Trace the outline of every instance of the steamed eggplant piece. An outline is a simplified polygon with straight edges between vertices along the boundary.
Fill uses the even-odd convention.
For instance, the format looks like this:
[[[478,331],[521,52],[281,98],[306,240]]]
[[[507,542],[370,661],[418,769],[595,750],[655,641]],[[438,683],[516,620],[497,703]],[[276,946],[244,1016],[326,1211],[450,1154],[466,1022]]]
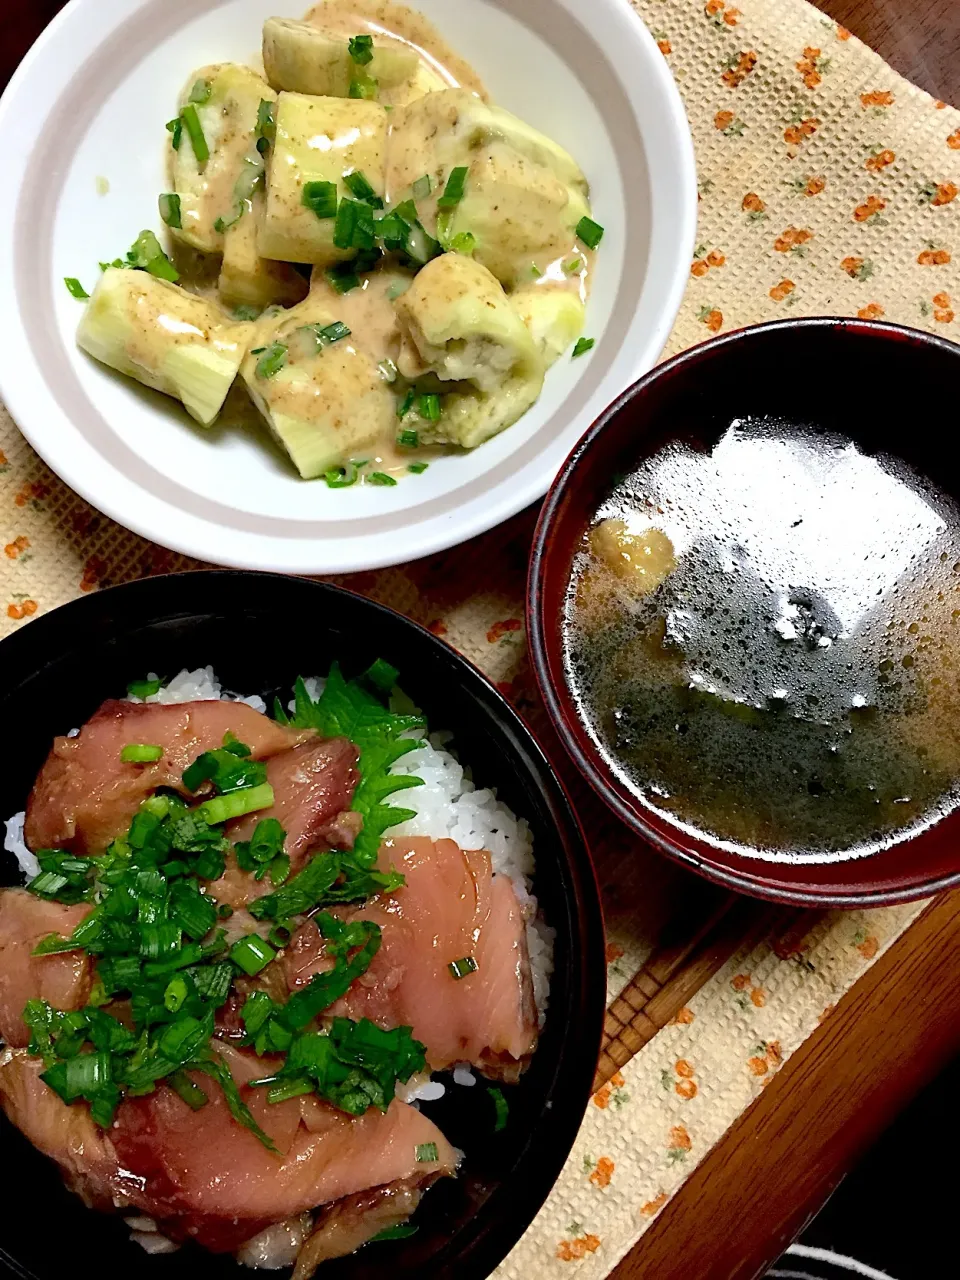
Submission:
[[[257,246],[257,236],[263,220],[265,197],[257,191],[247,203],[243,215],[225,231],[222,265],[218,285],[218,294],[223,305],[229,307],[251,307],[263,310],[272,305],[293,305],[303,300],[309,289],[308,281],[290,264],[260,257]]]
[[[542,283],[517,289],[511,293],[510,300],[528,329],[547,369],[573,344],[583,331],[585,316],[585,307],[579,296],[566,287]]]
[[[449,443],[472,448],[511,425],[537,398],[543,385],[544,363],[531,334],[494,276],[482,265],[463,255],[448,253],[432,260],[417,274],[411,286],[395,303],[403,337],[398,366],[401,374],[414,383],[432,375],[442,384],[450,384],[450,390],[442,396],[442,412],[438,421],[417,420],[417,430],[423,443]]]
[[[343,178],[355,172],[362,173],[378,198],[382,196],[388,113],[375,102],[334,97],[311,97],[294,93],[281,93],[277,106],[276,133],[268,174],[266,212],[258,237],[258,251],[266,258],[325,266],[356,256],[357,246],[341,248],[334,243],[336,216],[320,216],[304,200],[305,187],[310,183],[335,183],[337,199],[354,198]]]
[[[359,451],[390,435],[395,419],[395,399],[373,359],[353,343],[348,328],[343,336],[338,336],[337,319],[322,303],[311,298],[278,316],[265,317],[257,324],[257,337],[241,371],[253,400],[304,479],[316,478],[327,470],[345,463]]]
[[[318,96],[348,97],[357,66],[351,57],[347,40],[323,31],[308,23],[280,18],[269,18],[263,26],[263,62],[268,80],[274,89]],[[412,48],[377,35],[371,60],[362,70],[383,88],[392,88],[416,77],[420,59]]]
[[[428,176],[433,195],[427,202],[417,201],[422,221],[433,234],[437,231],[437,203],[454,169],[467,168],[463,196],[453,208],[443,211],[441,234],[448,240],[467,231],[475,238],[474,256],[508,287],[528,277],[531,260],[557,258],[573,249],[576,224],[589,213],[587,182],[573,158],[554,142],[505,110],[484,103],[474,95],[457,88],[429,94],[395,112],[387,156],[387,184],[391,205],[414,195],[414,184]]]
[[[221,253],[224,248],[224,231],[217,226],[219,218],[222,226],[234,218],[243,200],[249,198],[263,172],[263,162],[256,147],[256,132],[261,101],[275,102],[276,95],[263,78],[246,67],[231,62],[202,68],[192,78],[180,99],[180,124],[173,136],[170,167],[174,192],[180,197],[180,227],[170,228],[178,239],[203,253]],[[199,127],[201,153],[199,157],[187,117]]]
[[[152,388],[179,399],[194,419],[207,427],[215,420],[234,380],[254,332],[253,324],[231,321],[216,305],[140,270],[109,268],[103,273],[86,308],[77,332],[78,345],[94,358]]]

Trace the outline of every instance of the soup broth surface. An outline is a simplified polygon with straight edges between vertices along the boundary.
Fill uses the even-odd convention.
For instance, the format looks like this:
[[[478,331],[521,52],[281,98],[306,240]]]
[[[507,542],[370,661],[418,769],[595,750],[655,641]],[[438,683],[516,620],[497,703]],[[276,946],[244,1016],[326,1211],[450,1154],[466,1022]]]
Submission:
[[[863,454],[850,440],[769,419],[734,420],[709,454],[670,444],[617,484],[587,533],[574,565],[564,625],[567,677],[591,734],[616,775],[645,803],[720,846],[768,859],[820,860],[867,855],[931,824],[960,801],[960,651],[960,507],[898,460]]]

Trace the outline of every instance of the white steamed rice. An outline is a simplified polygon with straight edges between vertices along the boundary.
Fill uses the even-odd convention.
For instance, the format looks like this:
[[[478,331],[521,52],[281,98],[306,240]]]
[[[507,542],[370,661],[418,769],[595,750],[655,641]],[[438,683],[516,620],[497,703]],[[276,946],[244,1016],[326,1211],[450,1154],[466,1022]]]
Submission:
[[[445,746],[453,736],[450,732],[433,732],[423,744],[394,763],[392,773],[421,777],[423,785],[398,794],[395,802],[405,808],[416,810],[416,816],[388,830],[388,836],[427,836],[433,839],[450,838],[466,850],[486,849],[490,853],[494,873],[510,876],[524,915],[535,999],[541,1027],[547,1008],[555,931],[544,922],[531,891],[534,868],[533,841],[528,823],[497,799],[494,789],[477,789],[468,772]],[[259,711],[266,712],[265,700],[256,695],[246,697],[224,690],[211,667],[181,672],[145,701],[168,704],[199,700],[239,700]],[[31,878],[39,872],[39,865],[23,840],[23,812],[7,820],[4,848],[16,857],[24,877]],[[311,697],[316,698],[324,685],[322,679],[312,676],[304,681]],[[417,1096],[426,1100],[433,1095],[440,1082],[428,1082],[418,1088]],[[474,1082],[468,1068],[457,1068],[454,1073],[456,1083],[466,1085]]]

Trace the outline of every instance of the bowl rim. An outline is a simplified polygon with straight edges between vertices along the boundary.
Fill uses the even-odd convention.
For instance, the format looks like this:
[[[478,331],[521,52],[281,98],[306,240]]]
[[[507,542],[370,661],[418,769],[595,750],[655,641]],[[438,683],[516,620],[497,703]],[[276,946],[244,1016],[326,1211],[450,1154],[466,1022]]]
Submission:
[[[655,367],[624,391],[594,422],[574,448],[549,489],[538,518],[528,568],[526,600],[530,652],[537,685],[553,725],[567,753],[591,787],[624,824],[662,854],[704,878],[753,897],[804,907],[853,909],[906,903],[960,886],[960,871],[899,889],[835,891],[794,888],[768,882],[762,875],[741,873],[715,865],[674,844],[621,798],[597,752],[584,750],[569,724],[567,711],[552,683],[546,635],[549,621],[544,614],[540,586],[550,552],[549,544],[553,523],[577,467],[596,440],[631,401],[655,381],[722,353],[727,348],[772,332],[806,329],[862,333],[931,347],[960,358],[960,345],[936,334],[888,321],[866,321],[843,316],[815,316],[778,319],[740,328],[689,347]],[[665,827],[673,827],[667,817]]]
[[[644,95],[656,102],[656,127],[647,124],[642,168],[651,169],[648,255],[636,296],[615,298],[613,312],[634,315],[641,292],[649,291],[649,312],[642,330],[630,331],[636,320],[624,319],[625,342],[610,347],[596,378],[579,378],[572,392],[582,398],[572,411],[562,404],[516,449],[436,491],[426,489],[397,508],[388,496],[375,512],[326,510],[290,518],[277,502],[265,515],[170,478],[115,433],[68,363],[62,380],[51,376],[49,362],[62,369],[60,327],[47,295],[59,285],[45,268],[28,266],[30,256],[12,251],[47,215],[48,192],[38,206],[22,197],[30,186],[31,152],[45,142],[50,122],[46,110],[21,140],[22,106],[41,69],[59,70],[57,102],[81,61],[63,50],[74,24],[82,15],[99,23],[90,59],[122,23],[132,22],[149,0],[112,0],[104,17],[92,0],[70,0],[27,54],[0,100],[0,134],[14,142],[11,169],[15,235],[6,249],[0,244],[0,297],[18,317],[0,360],[0,391],[21,432],[57,475],[85,500],[135,534],[206,563],[291,573],[341,573],[382,568],[444,550],[489,530],[543,496],[562,460],[552,423],[567,424],[565,449],[572,443],[570,425],[602,408],[602,400],[658,359],[680,307],[696,230],[696,171],[692,139],[680,94],[668,67],[641,18],[620,0],[598,0],[596,7],[613,33],[629,39],[611,39],[604,55],[615,72],[631,125],[640,132],[640,115],[623,60],[624,48],[632,50],[644,68]],[[575,0],[539,0],[556,8],[582,28]],[[28,320],[32,336],[54,325],[47,344],[27,339]],[[37,298],[35,312],[20,300]],[[604,101],[598,89],[589,92],[594,102]]]
[[[372,619],[386,619],[415,636],[426,652],[440,655],[464,686],[478,689],[491,727],[499,737],[512,736],[529,759],[529,780],[540,793],[572,891],[566,898],[575,927],[571,941],[572,954],[569,1011],[574,1016],[578,1040],[596,1045],[595,1054],[579,1052],[566,1068],[561,1089],[577,1103],[552,1112],[551,1126],[532,1129],[516,1157],[515,1171],[523,1176],[513,1196],[520,1208],[486,1222],[470,1239],[468,1259],[456,1262],[456,1275],[478,1280],[498,1266],[532,1223],[567,1162],[591,1095],[606,1009],[605,937],[599,884],[582,824],[565,785],[535,734],[488,677],[453,646],[397,610],[339,585],[293,576],[232,569],[201,569],[137,579],[75,598],[33,619],[27,626],[0,640],[0,658],[4,672],[4,697],[20,680],[10,680],[11,669],[18,668],[20,677],[35,678],[64,648],[63,638],[96,614],[117,629],[132,611],[137,626],[156,625],[161,618],[172,621],[179,615],[216,614],[219,587],[241,594],[268,583],[274,590],[312,595],[330,609],[345,599],[369,612]],[[0,1240],[0,1262],[30,1279],[36,1275],[7,1252]],[[162,609],[149,603],[157,592],[168,594],[173,607]],[[185,583],[196,596],[177,606]],[[437,1275],[453,1275],[445,1261]]]

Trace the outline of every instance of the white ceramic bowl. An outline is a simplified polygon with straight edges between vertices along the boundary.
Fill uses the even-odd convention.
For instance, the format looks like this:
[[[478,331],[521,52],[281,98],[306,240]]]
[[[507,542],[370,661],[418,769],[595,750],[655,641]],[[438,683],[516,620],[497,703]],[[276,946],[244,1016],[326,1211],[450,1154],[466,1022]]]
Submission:
[[[572,446],[609,402],[654,364],[666,340],[682,296],[694,243],[697,199],[693,148],[680,97],[657,45],[625,0],[416,0],[453,46],[474,65],[495,100],[556,139],[578,159],[590,181],[594,216],[605,228],[585,329],[597,346],[575,362],[564,356],[549,374],[541,400],[513,427],[468,455],[444,458],[395,486],[330,491],[322,482],[304,483],[252,434],[194,425],[175,402],[110,372],[78,351],[74,337],[82,306],[68,295],[62,278],[75,276],[92,288],[100,262],[122,255],[142,228],[158,229],[157,194],[164,189],[164,122],[174,114],[175,97],[192,70],[205,63],[256,56],[262,21],[278,11],[300,16],[301,0],[71,0],[29,53],[0,101],[0,151],[5,156],[8,224],[0,249],[0,393],[27,438],[56,473],[96,507],[136,532],[173,549],[222,565],[308,573],[345,572],[403,562],[454,545],[499,523],[543,495]]]

